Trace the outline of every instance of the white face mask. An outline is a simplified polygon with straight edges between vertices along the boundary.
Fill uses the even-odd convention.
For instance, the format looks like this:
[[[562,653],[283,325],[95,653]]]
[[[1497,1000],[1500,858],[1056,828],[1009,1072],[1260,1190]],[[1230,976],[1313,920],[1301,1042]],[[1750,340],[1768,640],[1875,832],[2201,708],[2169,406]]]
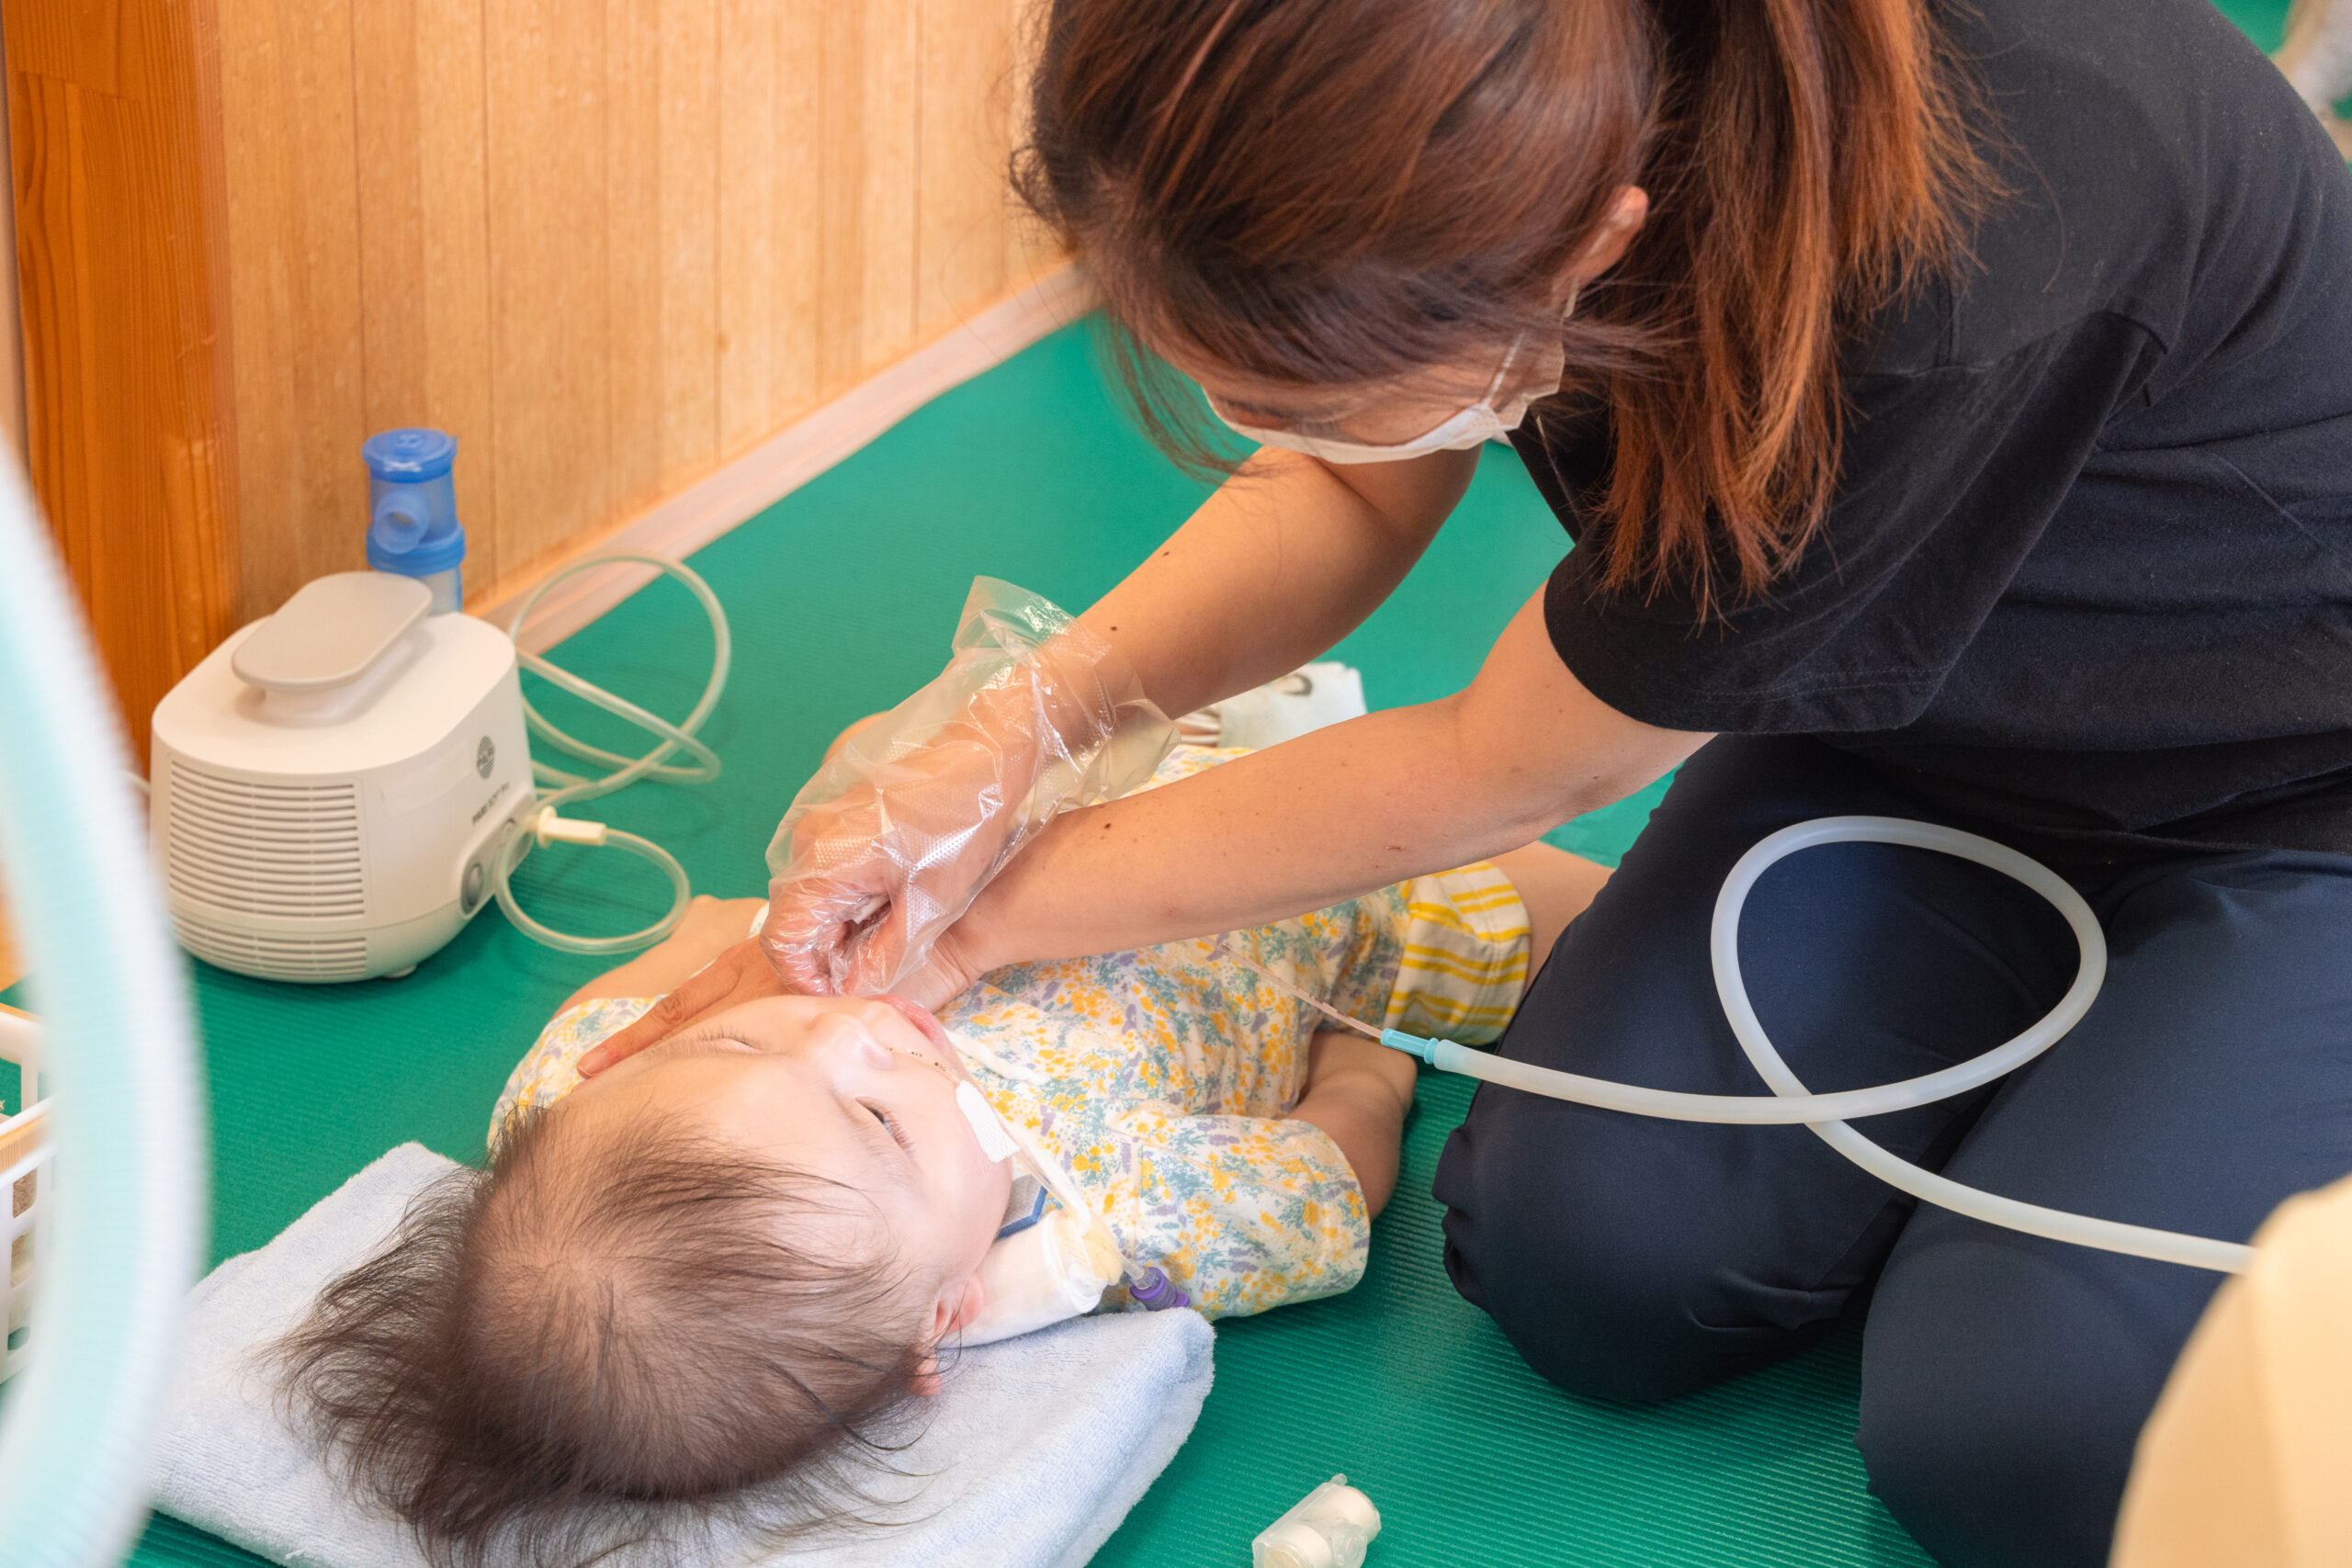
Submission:
[[[1415,438],[1393,445],[1371,445],[1347,439],[1329,425],[1304,422],[1293,428],[1269,429],[1247,425],[1229,416],[1210,398],[1211,411],[1235,433],[1246,438],[1340,465],[1400,461],[1442,450],[1471,450],[1518,427],[1531,404],[1558,391],[1565,374],[1565,353],[1557,339],[1547,336],[1547,345],[1537,350],[1549,360],[1498,408],[1494,401],[1528,344],[1523,333],[1510,346],[1483,397]],[[1565,321],[1574,311],[1577,292],[1572,288],[1560,318]]]

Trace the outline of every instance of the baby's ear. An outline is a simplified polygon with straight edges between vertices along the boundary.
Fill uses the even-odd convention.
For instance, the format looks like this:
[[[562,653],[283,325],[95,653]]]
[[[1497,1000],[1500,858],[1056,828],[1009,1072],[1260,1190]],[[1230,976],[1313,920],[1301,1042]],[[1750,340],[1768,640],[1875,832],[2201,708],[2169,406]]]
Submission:
[[[931,1343],[935,1347],[958,1332],[978,1317],[985,1302],[985,1291],[976,1272],[944,1290],[935,1306]],[[910,1383],[915,1393],[924,1397],[935,1396],[941,1388],[935,1351],[924,1356]]]

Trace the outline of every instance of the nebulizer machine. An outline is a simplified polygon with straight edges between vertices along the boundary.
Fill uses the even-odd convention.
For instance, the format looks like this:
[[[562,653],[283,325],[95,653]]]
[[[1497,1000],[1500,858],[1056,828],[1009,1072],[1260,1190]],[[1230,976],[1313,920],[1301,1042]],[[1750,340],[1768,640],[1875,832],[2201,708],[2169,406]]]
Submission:
[[[695,735],[726,684],[729,640],[726,619],[708,586],[686,567],[654,556],[610,555],[578,563],[540,583],[505,632],[461,613],[465,536],[454,502],[455,438],[434,429],[398,429],[370,437],[361,451],[371,478],[367,571],[338,573],[308,582],[276,613],[233,634],[166,695],[153,714],[150,819],[175,928],[187,950],[222,968],[275,980],[318,983],[402,975],[446,943],[491,900],[536,941],[585,953],[632,952],[667,934],[689,901],[687,878],[673,856],[642,838],[561,815],[561,808],[649,777],[692,784],[716,777],[719,761]],[[620,562],[651,568],[682,582],[707,612],[715,639],[711,671],[693,711],[675,725],[580,679],[523,648],[523,632],[542,595],[571,575]],[[673,904],[665,919],[627,935],[583,939],[551,930],[519,908],[509,877],[531,848],[556,841],[616,847],[653,863],[671,884]],[[624,757],[563,732],[526,699],[518,678],[524,669],[650,733],[658,743],[644,756]],[[532,761],[530,737],[608,772],[583,776]]]
[[[1742,1124],[1804,1124],[1848,1158],[1902,1191],[1989,1224],[2093,1247],[2225,1272],[2242,1271],[2253,1255],[2245,1246],[2051,1210],[1967,1187],[1892,1156],[1849,1123],[1962,1095],[2023,1066],[2053,1045],[2089,1010],[2106,974],[2106,943],[2095,914],[2071,885],[2030,857],[1980,836],[1914,819],[1849,816],[1799,823],[1766,837],[1735,865],[1716,899],[1710,949],[1718,995],[1737,1042],[1770,1093],[1747,1096],[1674,1093],[1552,1070],[1453,1043],[1375,1028],[1334,1011],[1219,940],[1219,957],[1245,965],[1346,1028],[1445,1071],[1532,1093],[1657,1118]],[[795,802],[769,851],[775,913],[762,933],[778,969],[811,990],[886,992],[921,972],[934,943],[1023,843],[1088,792],[1057,784],[1080,776],[1140,784],[1179,730],[1148,704],[1114,650],[1041,600],[1032,620],[1054,631],[1031,656],[978,682],[961,655],[937,681],[844,743]],[[2054,1009],[2016,1037],[1967,1062],[1909,1080],[1827,1095],[1810,1092],[1774,1049],[1747,995],[1738,955],[1739,919],[1749,892],[1770,866],[1787,856],[1836,841],[1904,845],[1967,859],[2018,881],[2053,905],[2072,930],[2081,954],[2075,980]],[[890,896],[906,904],[897,921],[880,918]],[[981,580],[974,603],[1006,589]]]

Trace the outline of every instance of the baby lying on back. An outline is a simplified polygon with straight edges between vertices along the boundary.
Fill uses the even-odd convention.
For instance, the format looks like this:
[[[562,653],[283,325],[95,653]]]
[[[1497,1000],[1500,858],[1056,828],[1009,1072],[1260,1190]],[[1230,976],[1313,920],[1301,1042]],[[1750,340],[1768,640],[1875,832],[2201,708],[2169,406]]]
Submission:
[[[701,902],[675,937],[573,998],[514,1071],[491,1126],[491,1160],[420,1199],[388,1250],[333,1282],[284,1348],[291,1403],[364,1495],[406,1520],[435,1562],[583,1560],[599,1548],[575,1524],[583,1507],[712,1504],[754,1483],[775,1487],[796,1521],[838,1516],[910,1403],[938,1390],[944,1353],[1079,1312],[1190,1304],[1212,1315],[1244,1314],[1345,1291],[1363,1275],[1372,1218],[1392,1190],[1414,1078],[1411,1060],[1343,1032],[1244,965],[1198,942],[997,971],[934,1017],[892,998],[771,998],[725,1011],[584,1081],[574,1063],[744,931],[757,901]],[[1228,939],[1231,948],[1351,1018],[1475,1042],[1500,1032],[1528,975],[1529,919],[1511,879],[1491,865],[1436,876]],[[1599,870],[1538,845],[1537,879],[1589,892]]]

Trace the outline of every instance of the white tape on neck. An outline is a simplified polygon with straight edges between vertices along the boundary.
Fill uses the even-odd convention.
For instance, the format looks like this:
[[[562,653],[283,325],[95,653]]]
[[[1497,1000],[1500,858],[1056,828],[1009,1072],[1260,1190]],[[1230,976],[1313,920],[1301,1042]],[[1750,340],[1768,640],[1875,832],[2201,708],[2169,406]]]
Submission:
[[[1017,1145],[994,1111],[970,1082],[959,1082],[956,1088],[955,1101],[971,1126],[987,1157],[999,1163],[1017,1153]]]

